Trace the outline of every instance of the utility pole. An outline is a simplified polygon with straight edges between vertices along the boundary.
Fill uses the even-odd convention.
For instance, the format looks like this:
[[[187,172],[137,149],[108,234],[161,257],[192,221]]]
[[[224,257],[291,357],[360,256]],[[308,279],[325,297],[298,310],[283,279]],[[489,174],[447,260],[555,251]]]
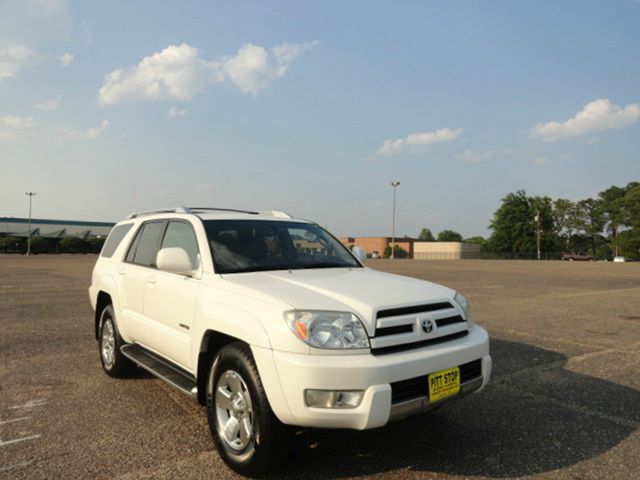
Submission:
[[[536,231],[537,255],[537,259],[540,260],[541,258],[541,238],[540,217],[540,213],[538,208],[536,211],[536,215],[535,219],[536,223]]]
[[[29,256],[31,252],[31,228],[32,206],[32,198],[38,193],[34,192],[25,192],[25,195],[29,196],[29,210],[28,231],[28,239],[27,252],[27,256]]]
[[[392,222],[392,240],[391,255],[391,259],[395,259],[395,223],[396,201],[396,190],[400,183],[399,181],[392,181],[390,185],[392,186],[393,190],[393,199]]]

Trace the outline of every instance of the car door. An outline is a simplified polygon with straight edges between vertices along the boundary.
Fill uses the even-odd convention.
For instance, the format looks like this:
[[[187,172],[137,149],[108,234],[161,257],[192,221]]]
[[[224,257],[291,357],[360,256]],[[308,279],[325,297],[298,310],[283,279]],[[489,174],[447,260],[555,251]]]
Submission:
[[[129,340],[143,344],[153,341],[152,331],[144,313],[144,291],[148,279],[155,271],[155,261],[160,242],[166,226],[166,221],[149,221],[141,225],[128,251],[124,261],[118,268],[119,286],[120,313],[122,318],[120,329],[125,333]]]
[[[189,276],[163,271],[155,270],[151,276],[147,278],[144,294],[144,315],[152,323],[154,332],[153,342],[147,345],[158,353],[170,359],[191,372],[191,336],[190,331],[195,312],[200,281],[197,273],[200,269],[200,254],[196,235],[192,224],[185,220],[169,220],[159,249],[177,247],[184,249],[188,255],[195,275]]]

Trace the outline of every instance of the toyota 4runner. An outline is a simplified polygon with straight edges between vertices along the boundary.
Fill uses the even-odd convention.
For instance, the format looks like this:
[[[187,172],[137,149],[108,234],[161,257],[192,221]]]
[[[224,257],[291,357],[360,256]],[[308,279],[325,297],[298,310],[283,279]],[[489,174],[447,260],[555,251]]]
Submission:
[[[292,218],[280,211],[264,212],[184,207],[132,214],[113,228],[94,267],[89,294],[95,313],[95,334],[104,371],[112,377],[126,377],[139,366],[205,405],[215,445],[225,462],[236,472],[253,476],[271,471],[283,457],[291,426],[368,430],[437,407],[450,400],[481,390],[489,380],[492,365],[487,332],[473,322],[469,304],[459,292],[429,282],[377,271],[364,266],[365,251],[357,247],[350,251],[328,232],[313,222]]]

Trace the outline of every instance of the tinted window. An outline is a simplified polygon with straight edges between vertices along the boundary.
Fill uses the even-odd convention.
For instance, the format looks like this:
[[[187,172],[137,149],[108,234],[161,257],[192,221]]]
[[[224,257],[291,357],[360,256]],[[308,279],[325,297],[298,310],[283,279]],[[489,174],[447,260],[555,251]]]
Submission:
[[[326,231],[315,224],[295,222],[260,220],[208,220],[204,223],[213,256],[214,264],[217,273],[234,273],[265,270],[279,270],[325,268],[357,268],[361,266],[343,245]]]
[[[124,225],[119,225],[113,228],[108,237],[105,243],[101,252],[101,256],[109,258],[112,257],[115,251],[125,236],[129,231],[132,228],[133,224],[122,224]]]
[[[193,269],[196,269],[198,265],[198,256],[199,250],[195,233],[191,225],[185,222],[171,221],[168,226],[161,246],[163,248],[178,247],[184,249],[188,255]]]
[[[133,255],[133,263],[146,266],[155,266],[156,257],[161,236],[163,232],[165,224],[164,222],[151,222],[145,224],[142,230],[139,234],[139,238],[136,240],[135,251]]]

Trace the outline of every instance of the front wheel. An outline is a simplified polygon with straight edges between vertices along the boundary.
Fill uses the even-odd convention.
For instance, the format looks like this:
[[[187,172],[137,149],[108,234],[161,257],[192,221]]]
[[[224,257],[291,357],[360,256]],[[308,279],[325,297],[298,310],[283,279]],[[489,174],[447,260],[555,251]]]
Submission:
[[[253,477],[263,475],[274,470],[286,456],[288,447],[289,429],[279,421],[271,409],[258,373],[257,368],[249,347],[242,343],[233,343],[222,348],[213,360],[207,384],[207,410],[209,425],[216,447],[226,464],[233,470],[243,475]]]

